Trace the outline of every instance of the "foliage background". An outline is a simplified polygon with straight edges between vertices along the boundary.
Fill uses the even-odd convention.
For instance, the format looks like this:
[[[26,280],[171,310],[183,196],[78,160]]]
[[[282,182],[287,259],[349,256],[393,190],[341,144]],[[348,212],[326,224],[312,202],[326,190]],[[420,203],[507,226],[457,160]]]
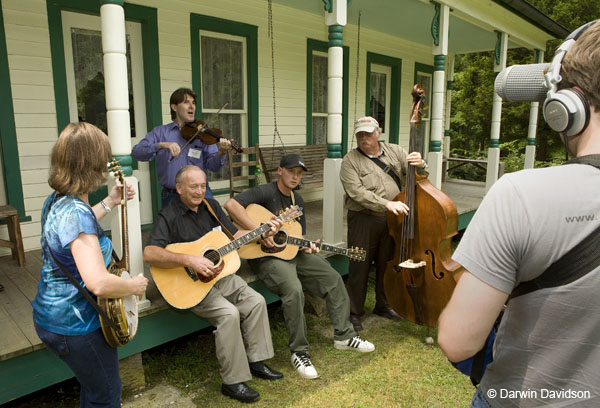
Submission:
[[[451,112],[451,147],[450,156],[486,160],[490,137],[494,79],[493,64],[493,51],[456,56]],[[505,173],[523,169],[530,109],[530,102],[503,102],[500,140],[501,160],[505,162]],[[529,0],[530,3],[566,28],[572,31],[589,21],[600,18],[600,0]],[[564,148],[556,132],[551,131],[544,120],[540,109],[538,113],[538,130],[536,138],[536,167],[542,167],[561,163],[564,159]],[[530,50],[519,48],[508,50],[507,65],[534,63],[534,53]],[[485,173],[472,166],[463,166],[453,171],[452,177],[474,180],[485,180]],[[551,40],[547,45],[544,56],[545,62],[550,62],[555,50],[563,40]]]

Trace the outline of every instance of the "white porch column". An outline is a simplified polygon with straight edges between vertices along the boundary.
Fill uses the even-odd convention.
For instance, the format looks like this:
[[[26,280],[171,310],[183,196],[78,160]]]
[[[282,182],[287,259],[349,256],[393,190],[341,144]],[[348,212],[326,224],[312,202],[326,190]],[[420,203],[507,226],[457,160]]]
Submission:
[[[531,102],[528,131],[527,142],[524,165],[524,169],[529,169],[534,168],[535,158],[536,144],[537,122],[539,110],[539,102]],[[543,63],[544,51],[535,49],[535,63]]]
[[[431,130],[429,151],[427,161],[429,168],[429,180],[436,188],[441,188],[442,176],[442,164],[443,160],[442,145],[444,126],[443,122],[444,116],[445,69],[445,61],[448,50],[449,7],[445,5],[434,2],[435,12],[431,29],[433,40],[434,68],[432,98],[431,104],[432,108],[431,117]]]
[[[455,54],[448,55],[448,67],[447,65],[448,78],[446,90],[445,117],[444,125],[445,123],[443,146],[442,152],[443,154],[443,159],[446,160],[446,165],[443,169],[442,180],[444,180],[447,174],[447,170],[449,163],[447,160],[449,158],[450,148],[451,138],[450,140],[451,112],[451,107],[452,93],[454,76],[454,72]]]
[[[490,145],[488,152],[488,156],[486,182],[486,193],[498,179],[498,174],[500,153],[499,144],[502,103],[502,99],[493,91],[493,105],[491,126]],[[496,74],[506,67],[507,50],[508,34],[501,32],[497,32],[497,41],[495,49],[494,71]]]
[[[342,159],[342,119],[343,73],[343,28],[346,24],[347,16],[347,0],[325,0],[325,23],[329,27],[328,72],[328,109],[327,132],[328,154],[324,162],[323,199],[323,238],[326,243],[340,244],[344,241],[343,232],[343,201],[344,191],[339,176]]]
[[[125,182],[133,186],[136,190],[136,197],[139,197],[137,178],[132,176],[131,138],[129,108],[129,98],[126,51],[125,22],[123,0],[100,0],[100,8],[105,86],[108,134],[112,149],[113,156],[118,160],[125,175]],[[135,198],[127,203],[130,264],[130,271],[131,276],[143,273],[142,244],[140,222],[139,199]],[[117,254],[122,254],[121,219],[121,212],[117,210],[118,216],[113,218],[111,223],[112,233],[112,241]],[[145,297],[137,304],[140,310],[148,307],[150,303]]]

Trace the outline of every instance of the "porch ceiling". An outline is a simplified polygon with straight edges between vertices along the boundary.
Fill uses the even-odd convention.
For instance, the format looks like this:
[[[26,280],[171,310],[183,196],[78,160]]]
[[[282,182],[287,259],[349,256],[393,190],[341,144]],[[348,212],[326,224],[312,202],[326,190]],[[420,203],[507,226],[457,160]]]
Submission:
[[[445,3],[457,3],[463,11],[451,8],[449,30],[449,53],[466,53],[492,50],[495,46],[496,40],[494,29],[500,30],[512,26],[515,32],[519,32],[523,26],[531,27],[531,31],[535,31],[535,38],[518,38],[509,35],[509,48],[525,46],[529,48],[535,46],[539,47],[554,36],[545,29],[537,27],[498,4],[503,2],[487,0],[477,4],[478,12],[472,15],[464,11],[469,8],[465,6],[466,1],[459,1],[450,0]],[[434,14],[434,8],[429,1],[419,0],[352,0],[348,13],[348,24],[357,25],[359,11],[362,11],[361,18],[361,27],[369,29],[405,39],[422,45],[431,46],[432,42],[431,29],[431,24]],[[311,13],[324,16],[323,0],[272,0],[279,4]],[[487,11],[498,17],[498,21],[505,27],[492,27],[491,19],[483,21],[476,14],[482,15],[481,8],[484,4]]]

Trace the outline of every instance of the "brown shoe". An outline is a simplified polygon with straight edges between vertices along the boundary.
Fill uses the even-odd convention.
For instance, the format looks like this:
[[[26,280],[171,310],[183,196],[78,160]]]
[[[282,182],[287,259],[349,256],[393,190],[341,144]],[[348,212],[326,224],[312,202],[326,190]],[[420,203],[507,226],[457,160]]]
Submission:
[[[383,307],[377,307],[373,310],[373,314],[389,319],[395,321],[401,321],[406,320],[399,315],[389,306],[385,306]]]
[[[359,317],[351,314],[350,317],[350,321],[352,324],[356,332],[364,330],[364,328]]]

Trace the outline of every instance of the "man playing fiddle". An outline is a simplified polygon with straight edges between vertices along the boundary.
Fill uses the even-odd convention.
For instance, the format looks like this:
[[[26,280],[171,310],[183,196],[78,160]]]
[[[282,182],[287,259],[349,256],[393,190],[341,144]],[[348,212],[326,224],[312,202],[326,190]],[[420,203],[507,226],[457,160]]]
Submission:
[[[168,124],[158,126],[148,133],[143,140],[133,147],[132,156],[139,161],[153,161],[156,157],[158,178],[163,190],[161,195],[163,208],[177,194],[175,184],[175,176],[180,169],[187,165],[194,165],[199,167],[204,171],[219,171],[225,163],[227,150],[231,147],[231,142],[222,137],[217,144],[208,145],[204,143],[197,137],[183,148],[187,141],[181,131],[187,122],[193,122],[196,108],[196,95],[193,90],[186,88],[179,88],[170,95],[170,110],[172,122]],[[212,193],[207,183],[206,190],[206,197],[213,198]]]
[[[388,230],[386,218],[386,212],[397,214],[408,214],[409,207],[401,201],[393,201],[404,184],[409,165],[414,166],[422,171],[427,167],[419,152],[406,153],[399,145],[379,142],[380,130],[377,120],[371,117],[362,117],[355,122],[354,131],[358,146],[344,157],[340,173],[340,178],[346,193],[346,201],[348,229],[348,246],[366,248],[366,258],[365,262],[354,262],[350,263],[347,285],[351,308],[350,319],[357,331],[364,329],[359,316],[364,315],[364,309],[370,264],[375,260],[376,274],[376,303],[373,313],[392,320],[403,320],[389,305],[384,294],[383,280],[387,262],[394,256],[393,240]],[[387,172],[375,162],[382,162]]]

